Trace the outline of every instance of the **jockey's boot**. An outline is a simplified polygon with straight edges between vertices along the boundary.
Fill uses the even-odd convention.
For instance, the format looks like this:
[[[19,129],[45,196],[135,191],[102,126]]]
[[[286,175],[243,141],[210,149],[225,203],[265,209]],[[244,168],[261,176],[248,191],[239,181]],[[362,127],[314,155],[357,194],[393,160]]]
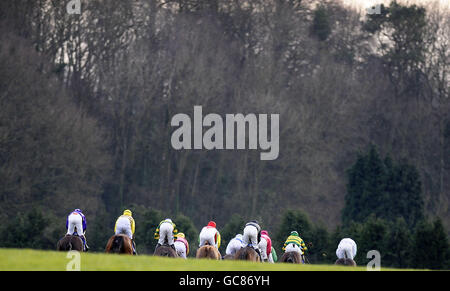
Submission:
[[[134,240],[132,241],[133,255],[137,255],[136,248],[136,246]]]
[[[83,243],[83,249],[86,253],[89,249],[89,247],[88,247],[86,239],[84,235],[80,235],[79,237],[80,237]]]
[[[155,248],[154,252],[156,252],[157,248],[161,246],[163,246],[159,243],[158,242]]]
[[[260,248],[254,248],[254,249],[257,253],[259,256],[261,263],[263,261],[262,258],[261,253],[259,249]]]
[[[169,246],[171,247],[171,248],[176,251],[175,245],[173,244]]]

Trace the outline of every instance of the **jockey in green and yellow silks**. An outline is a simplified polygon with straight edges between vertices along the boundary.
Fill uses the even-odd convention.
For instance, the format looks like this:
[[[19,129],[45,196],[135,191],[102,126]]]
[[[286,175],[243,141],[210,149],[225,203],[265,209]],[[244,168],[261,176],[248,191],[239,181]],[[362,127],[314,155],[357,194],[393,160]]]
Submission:
[[[303,256],[305,251],[307,251],[307,248],[304,242],[300,237],[297,231],[292,231],[291,233],[285,242],[283,247],[282,250],[286,252],[288,252],[292,251],[297,252],[302,256]]]
[[[154,238],[158,239],[158,243],[156,247],[157,248],[160,246],[165,244],[165,241],[171,247],[175,250],[174,241],[174,239],[178,231],[176,228],[175,222],[174,224],[171,219],[167,218],[167,219],[161,221],[158,226],[155,233]]]

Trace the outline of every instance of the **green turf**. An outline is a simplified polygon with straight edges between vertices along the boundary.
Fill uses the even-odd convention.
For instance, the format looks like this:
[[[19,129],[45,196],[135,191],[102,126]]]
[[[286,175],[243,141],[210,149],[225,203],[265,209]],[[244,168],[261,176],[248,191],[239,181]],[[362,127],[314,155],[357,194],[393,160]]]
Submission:
[[[282,263],[271,264],[267,263],[256,263],[241,261],[232,261],[228,260],[218,261],[191,258],[186,260],[179,258],[165,258],[146,255],[133,256],[96,253],[82,253],[80,259],[80,269],[83,271],[117,271],[123,270],[148,271],[251,271],[335,271],[351,270],[365,271],[367,267],[346,267],[330,265],[297,265]],[[68,253],[64,252],[34,250],[28,249],[0,249],[0,271],[12,270],[13,271],[32,271],[36,270],[49,271],[65,271],[73,258],[67,257]],[[382,268],[382,270],[394,270],[392,269],[386,269]]]

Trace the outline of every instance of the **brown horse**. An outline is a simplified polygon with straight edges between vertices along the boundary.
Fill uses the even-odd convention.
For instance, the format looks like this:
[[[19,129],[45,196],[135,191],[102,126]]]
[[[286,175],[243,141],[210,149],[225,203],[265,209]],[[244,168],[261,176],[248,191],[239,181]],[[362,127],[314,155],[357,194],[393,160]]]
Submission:
[[[154,256],[173,257],[178,257],[177,251],[168,245],[160,245],[162,246],[158,246],[154,252]]]
[[[78,236],[74,235],[66,235],[58,241],[57,246],[57,250],[60,251],[68,251],[75,250],[81,252],[83,251],[83,243],[82,239]]]
[[[223,259],[226,260],[234,260],[234,255],[230,254],[228,254],[224,256]]]
[[[342,258],[337,260],[336,259],[335,265],[354,266],[357,266],[356,262],[353,260],[349,258]]]
[[[236,252],[235,256],[234,257],[235,260],[246,260],[250,261],[259,262],[261,261],[260,257],[256,251],[251,247],[247,246],[247,247],[242,248]]]
[[[210,246],[208,242],[206,242],[205,245],[199,248],[196,253],[196,258],[205,258],[210,259],[221,260],[221,255],[217,248],[211,245]]]
[[[300,254],[296,252],[285,252],[282,257],[281,256],[280,262],[298,264],[303,264],[303,261]]]
[[[128,254],[133,255],[133,250],[132,241],[128,236],[121,234],[116,234],[118,235],[114,235],[108,240],[105,251],[107,253]]]

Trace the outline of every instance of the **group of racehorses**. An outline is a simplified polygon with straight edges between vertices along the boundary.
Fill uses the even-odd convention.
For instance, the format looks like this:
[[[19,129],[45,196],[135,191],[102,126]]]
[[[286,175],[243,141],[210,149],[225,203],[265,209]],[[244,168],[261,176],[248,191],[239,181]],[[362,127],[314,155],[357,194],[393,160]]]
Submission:
[[[199,248],[196,253],[196,258],[204,258],[218,260],[224,259],[227,260],[245,260],[257,262],[261,261],[260,257],[256,251],[250,246],[244,247],[239,250],[233,255],[225,255],[223,258],[217,248],[207,243],[207,244]],[[133,255],[132,241],[128,236],[121,234],[111,236],[107,243],[105,251],[106,253],[127,254]],[[76,250],[81,252],[83,249],[83,242],[77,235],[65,235],[57,244],[57,251],[67,251]],[[173,257],[178,257],[177,253],[174,248],[173,248],[168,245],[161,245],[155,249],[154,255],[158,256]],[[279,262],[299,264],[304,263],[300,255],[295,252],[285,252]],[[347,258],[337,260],[335,264],[342,265],[356,266],[356,263],[351,259]]]

